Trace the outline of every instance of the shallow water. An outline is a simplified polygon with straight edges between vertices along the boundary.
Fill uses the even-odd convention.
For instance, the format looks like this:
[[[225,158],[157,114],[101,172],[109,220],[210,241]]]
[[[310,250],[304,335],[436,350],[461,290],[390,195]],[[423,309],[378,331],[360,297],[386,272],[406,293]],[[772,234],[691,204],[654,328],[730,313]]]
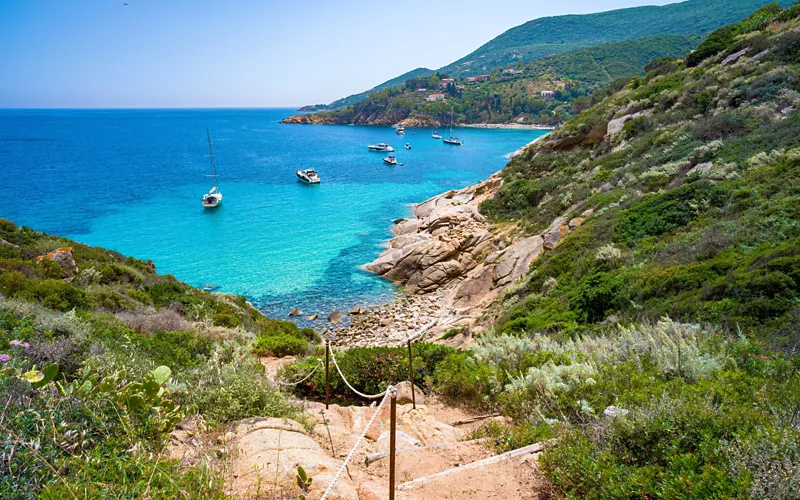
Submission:
[[[0,110],[0,157],[6,177],[6,202],[0,208],[0,217],[37,229],[156,262],[157,270],[198,286],[211,284],[223,291],[245,295],[270,315],[283,316],[293,307],[324,314],[333,309],[388,300],[395,293],[394,286],[358,268],[375,258],[390,235],[391,219],[410,215],[409,205],[450,189],[471,185],[504,167],[505,155],[545,133],[533,130],[458,129],[465,146],[449,146],[431,138],[431,129],[410,129],[401,137],[388,127],[279,125],[279,120],[293,112],[285,109],[248,110]],[[203,209],[199,198],[210,187],[205,128],[210,128],[224,202],[217,209]],[[402,166],[391,167],[382,163],[383,154],[368,151],[366,145],[384,141],[391,143]],[[298,184],[294,170],[315,167],[323,180],[320,186]],[[408,141],[413,150],[402,149]]]

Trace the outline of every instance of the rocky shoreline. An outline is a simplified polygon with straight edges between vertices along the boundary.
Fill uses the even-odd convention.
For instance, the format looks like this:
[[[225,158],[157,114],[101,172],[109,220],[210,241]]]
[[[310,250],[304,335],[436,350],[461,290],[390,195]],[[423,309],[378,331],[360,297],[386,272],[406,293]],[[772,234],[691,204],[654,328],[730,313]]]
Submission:
[[[465,128],[497,129],[508,129],[531,130],[547,130],[549,131],[554,129],[553,127],[549,126],[534,124],[509,123],[505,124],[478,123],[473,124],[460,123],[455,126]]]

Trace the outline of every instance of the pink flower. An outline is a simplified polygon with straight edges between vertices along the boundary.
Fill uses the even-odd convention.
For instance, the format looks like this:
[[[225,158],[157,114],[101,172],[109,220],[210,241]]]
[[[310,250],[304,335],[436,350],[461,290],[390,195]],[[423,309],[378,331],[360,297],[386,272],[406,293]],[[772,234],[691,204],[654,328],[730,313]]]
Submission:
[[[9,360],[10,358],[10,356],[9,355],[4,353],[5,354],[0,354],[0,362],[5,362]]]
[[[21,341],[17,340],[12,340],[10,343],[11,346],[18,346],[22,344]]]
[[[22,344],[22,346],[24,349],[28,349],[30,346],[30,344],[26,342]]]

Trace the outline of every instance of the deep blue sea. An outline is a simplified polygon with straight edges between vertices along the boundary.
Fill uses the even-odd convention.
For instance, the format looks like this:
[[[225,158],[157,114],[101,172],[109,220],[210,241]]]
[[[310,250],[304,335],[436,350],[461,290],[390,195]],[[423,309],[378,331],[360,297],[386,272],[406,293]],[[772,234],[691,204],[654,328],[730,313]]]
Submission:
[[[390,127],[279,125],[280,119],[294,113],[287,109],[237,109],[233,110],[0,110],[0,160],[3,172],[5,202],[0,205],[0,216],[30,227],[155,262],[157,270],[198,286],[211,284],[223,291],[245,295],[270,315],[283,316],[294,306],[311,313],[388,300],[395,292],[392,285],[358,268],[376,257],[390,234],[391,220],[409,215],[410,205],[447,190],[471,185],[504,167],[505,155],[543,134],[539,131],[462,129],[456,131],[466,144],[457,148],[432,139],[430,129],[410,129],[400,137]],[[216,209],[203,209],[199,199],[209,188],[206,128],[210,129],[224,202]],[[367,144],[389,141],[403,166],[391,167],[382,163],[383,153],[369,152]],[[298,184],[295,170],[316,167],[323,182],[318,186]],[[402,148],[405,142],[412,144],[410,152]]]

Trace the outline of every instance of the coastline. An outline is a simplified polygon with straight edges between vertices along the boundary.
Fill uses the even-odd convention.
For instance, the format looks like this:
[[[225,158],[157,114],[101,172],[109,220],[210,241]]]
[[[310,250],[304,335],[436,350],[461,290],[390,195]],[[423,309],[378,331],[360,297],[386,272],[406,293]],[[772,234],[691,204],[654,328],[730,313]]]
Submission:
[[[497,129],[505,129],[528,130],[547,130],[552,131],[555,127],[533,124],[523,124],[517,123],[499,124],[481,123],[469,124],[461,123],[456,125],[456,127],[461,128]]]
[[[532,141],[516,150],[506,155],[509,160],[513,159],[520,155],[529,147],[535,144],[539,141],[550,135],[550,131],[546,134],[541,135],[543,136],[538,137]],[[551,130],[552,133],[552,129]]]

